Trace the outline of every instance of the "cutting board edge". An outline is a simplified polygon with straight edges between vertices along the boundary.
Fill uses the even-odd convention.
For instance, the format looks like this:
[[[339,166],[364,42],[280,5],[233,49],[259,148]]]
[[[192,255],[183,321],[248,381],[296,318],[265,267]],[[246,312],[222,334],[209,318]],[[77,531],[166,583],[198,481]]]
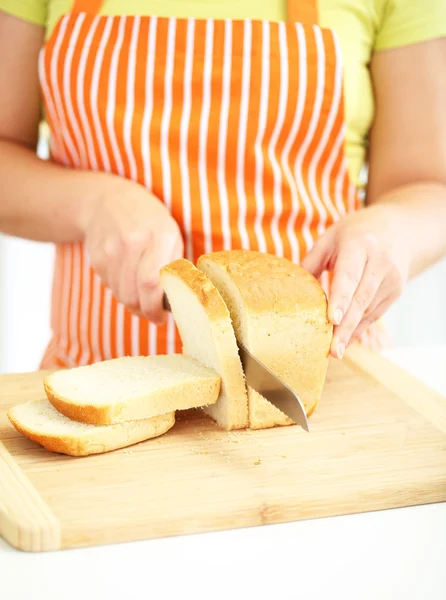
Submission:
[[[411,373],[378,352],[356,343],[348,348],[343,359],[351,366],[369,375],[410,406],[417,412],[428,420],[439,430],[446,434],[446,398]]]
[[[62,547],[61,525],[59,521],[28,478],[16,463],[2,442],[0,440],[0,534],[10,545],[19,550],[27,552],[37,552],[58,550]]]
[[[406,493],[401,494],[405,499],[397,503],[390,501],[384,504],[380,501],[376,500],[376,506],[362,510],[358,506],[354,509],[348,504],[334,512],[327,509],[321,509],[317,513],[296,507],[294,511],[289,512],[285,515],[280,516],[280,512],[276,511],[273,506],[263,505],[255,516],[250,510],[246,510],[246,516],[237,519],[236,523],[227,524],[228,516],[224,514],[219,521],[204,521],[201,526],[185,527],[183,522],[179,523],[171,522],[169,530],[163,527],[163,531],[152,535],[143,534],[140,528],[139,533],[131,538],[120,535],[119,531],[114,531],[112,535],[105,535],[102,528],[97,529],[103,534],[98,536],[96,532],[92,532],[88,535],[80,536],[77,531],[74,535],[68,528],[63,531],[61,550],[69,550],[120,544],[147,542],[178,537],[227,532],[238,530],[244,530],[274,525],[284,525],[301,522],[342,517],[356,516],[398,509],[415,508],[419,506],[427,506],[446,502],[445,486],[439,485],[437,490],[433,491],[421,502],[415,493],[409,498]]]

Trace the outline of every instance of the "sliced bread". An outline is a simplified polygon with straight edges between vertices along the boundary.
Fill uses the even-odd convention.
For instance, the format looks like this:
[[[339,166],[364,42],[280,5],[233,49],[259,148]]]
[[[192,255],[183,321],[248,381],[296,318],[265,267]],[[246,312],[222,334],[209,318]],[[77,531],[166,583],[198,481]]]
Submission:
[[[206,367],[192,358],[178,354],[143,357],[125,357],[107,360],[90,365],[57,371],[46,377],[44,381],[44,388],[48,399],[59,412],[76,421],[98,425],[108,425],[131,420],[145,419],[175,411],[199,407],[215,403],[219,395],[221,384],[221,378],[218,373]]]
[[[332,337],[332,327],[327,318],[327,301],[325,293],[319,283],[310,273],[286,259],[272,255],[253,251],[235,250],[210,253],[199,258],[198,266],[216,286],[230,311],[237,339],[260,360],[301,396],[308,416],[314,411],[323,389],[327,370],[329,349]],[[257,429],[293,424],[289,418],[252,389],[248,387],[250,428]]]
[[[217,290],[204,273],[198,270],[192,263],[185,259],[179,259],[161,269],[161,283],[166,293],[183,345],[183,352],[219,373],[222,379],[220,395],[217,403],[203,408],[219,425],[228,430],[248,427],[248,399],[242,366],[228,308]]]
[[[137,420],[111,425],[94,425],[76,422],[64,416],[55,409],[47,399],[30,401],[12,408],[8,411],[8,417],[14,427],[27,438],[53,452],[61,453],[73,456],[84,456],[112,451],[121,448],[162,435],[170,429],[175,424],[175,413],[171,412],[151,419]]]

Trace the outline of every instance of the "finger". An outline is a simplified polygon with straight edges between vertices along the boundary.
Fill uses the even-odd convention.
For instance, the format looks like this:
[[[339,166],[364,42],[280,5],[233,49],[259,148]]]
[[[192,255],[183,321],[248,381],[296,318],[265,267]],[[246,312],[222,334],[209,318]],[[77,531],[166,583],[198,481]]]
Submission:
[[[184,244],[183,239],[179,231],[178,232],[178,233],[175,237],[169,262],[182,258],[184,255]]]
[[[139,301],[142,314],[156,324],[160,324],[164,322],[166,318],[166,313],[163,308],[163,290],[160,283],[160,269],[165,265],[171,262],[171,258],[177,246],[176,236],[168,235],[161,236],[158,238],[156,246],[146,250],[142,257],[138,267],[138,287]]]
[[[370,304],[365,313],[365,317],[368,317],[378,306],[384,300],[382,299],[388,297],[392,298],[392,303],[400,296],[403,290],[405,282],[396,274],[392,273],[392,268],[390,267],[387,271],[387,276],[384,281],[381,287],[381,294],[375,298],[375,300]]]
[[[104,259],[106,264],[106,272],[107,274],[104,282],[112,291],[113,294],[117,299],[119,292],[120,256],[120,246],[118,238],[110,238],[104,241],[102,250]]]
[[[400,296],[396,291],[392,294],[387,296],[378,303],[370,313],[366,314],[359,324],[356,329],[352,335],[351,341],[356,340],[360,337],[369,326],[374,323],[378,320],[386,313],[389,308],[396,300]]]
[[[119,301],[126,305],[129,310],[136,312],[140,310],[140,306],[138,286],[138,270],[139,264],[146,248],[150,246],[150,241],[147,233],[137,232],[133,232],[126,237],[121,244],[122,250],[122,256],[120,264],[119,281],[119,290],[118,297]]]
[[[334,248],[334,236],[330,230],[322,235],[315,243],[311,249],[306,255],[301,262],[301,266],[306,270],[310,272],[317,280],[327,268],[331,256]]]
[[[334,271],[328,306],[328,319],[336,326],[341,323],[349,308],[355,293],[362,278],[367,261],[367,251],[363,245],[349,243],[340,248],[339,253],[334,266]]]
[[[385,296],[382,292],[381,287],[387,273],[383,272],[382,265],[379,259],[370,258],[366,263],[362,277],[353,296],[351,303],[340,325],[336,326],[334,333],[332,345],[332,351],[338,358],[342,358],[345,349],[349,344],[351,336],[356,329],[363,318],[367,309],[376,297],[382,300]]]
[[[87,247],[88,256],[91,267],[95,273],[100,278],[104,285],[108,285],[108,259],[106,254],[104,250],[104,244],[102,243],[96,242],[96,240],[89,240],[85,242]]]

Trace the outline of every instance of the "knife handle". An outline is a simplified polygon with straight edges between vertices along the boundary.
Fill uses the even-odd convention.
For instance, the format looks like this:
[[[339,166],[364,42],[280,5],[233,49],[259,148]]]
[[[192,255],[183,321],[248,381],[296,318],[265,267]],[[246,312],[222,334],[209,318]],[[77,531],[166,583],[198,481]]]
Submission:
[[[167,311],[171,312],[171,307],[168,299],[166,294],[164,293],[162,302],[163,306],[163,309]]]

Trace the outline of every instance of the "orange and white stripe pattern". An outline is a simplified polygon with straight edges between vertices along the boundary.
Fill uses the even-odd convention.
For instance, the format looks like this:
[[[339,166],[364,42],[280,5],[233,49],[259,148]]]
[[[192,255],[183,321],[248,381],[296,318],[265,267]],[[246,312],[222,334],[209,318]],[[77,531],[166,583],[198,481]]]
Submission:
[[[40,54],[39,73],[52,140],[52,159],[70,167],[112,172],[143,184],[165,203],[183,231],[187,258],[194,262],[201,253],[227,248],[247,248],[271,252],[299,262],[316,238],[339,217],[359,207],[356,191],[349,179],[344,152],[342,70],[339,44],[333,32],[316,26],[314,2],[302,2],[302,18],[299,14],[300,1],[289,1],[293,22],[176,19],[145,16],[98,16],[100,1],[76,2],[72,13],[63,16]],[[159,329],[127,311],[93,273],[83,244],[58,245],[55,267],[52,322],[54,335],[42,364],[73,366],[124,355],[167,353],[180,350],[180,342],[172,319]]]

